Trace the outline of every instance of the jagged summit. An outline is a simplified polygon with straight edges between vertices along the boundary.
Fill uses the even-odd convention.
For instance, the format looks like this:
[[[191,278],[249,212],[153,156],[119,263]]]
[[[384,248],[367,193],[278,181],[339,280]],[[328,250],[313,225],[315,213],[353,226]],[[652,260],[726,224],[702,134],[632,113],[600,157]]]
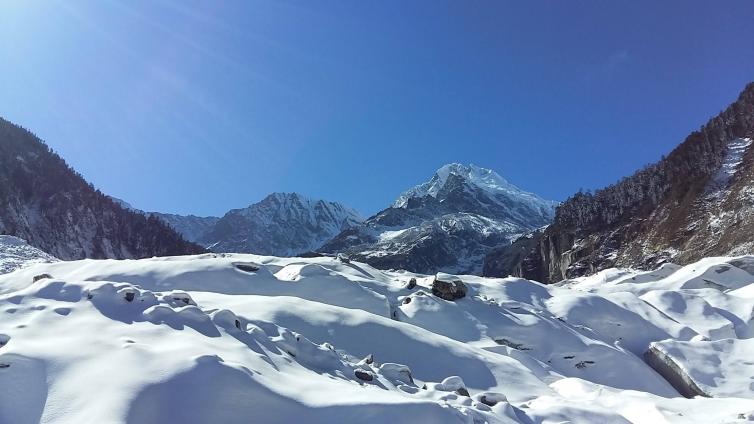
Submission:
[[[275,213],[281,216],[286,216],[290,219],[305,218],[301,213],[309,213],[308,219],[312,221],[317,219],[318,210],[336,220],[341,218],[349,220],[355,223],[363,221],[361,214],[354,209],[345,206],[339,203],[318,199],[310,198],[295,192],[275,192],[270,194],[259,202],[251,205],[246,208],[240,209],[246,213],[255,213],[263,210],[269,213]]]
[[[207,233],[199,239],[212,250],[219,252],[238,252],[282,256],[290,256],[317,249],[324,243],[343,231],[361,223],[363,219],[358,212],[339,203],[309,198],[298,193],[272,193],[260,201],[245,208],[231,210],[218,220]]]
[[[472,164],[466,165],[458,163],[453,163],[445,165],[438,169],[429,181],[414,187],[402,193],[392,206],[398,208],[407,206],[409,199],[427,196],[438,197],[446,187],[450,181],[456,180],[493,193],[505,193],[511,195],[526,197],[546,203],[554,204],[557,202],[548,202],[533,193],[526,192],[509,182],[495,171]]]

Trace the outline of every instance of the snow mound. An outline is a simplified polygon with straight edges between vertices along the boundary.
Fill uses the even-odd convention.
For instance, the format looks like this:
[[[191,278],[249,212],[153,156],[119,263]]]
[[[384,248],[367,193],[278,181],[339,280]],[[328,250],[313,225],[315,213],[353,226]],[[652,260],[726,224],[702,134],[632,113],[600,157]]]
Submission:
[[[192,256],[123,261],[93,260],[33,264],[0,277],[0,423],[83,422],[149,423],[260,422],[454,422],[465,423],[612,422],[729,422],[754,412],[750,358],[754,352],[750,328],[754,299],[750,294],[752,257],[707,259],[686,267],[668,266],[651,274],[619,269],[552,287],[517,278],[495,279],[440,274],[443,280],[464,282],[467,296],[450,302],[432,294],[433,277],[400,271],[381,271],[364,264],[322,257],[306,259],[233,254]],[[686,399],[673,387],[676,380],[659,365],[642,358],[651,349],[660,349],[708,398]]]
[[[751,357],[754,350],[754,339],[725,339],[713,341],[705,340],[682,341],[668,340],[654,343],[653,347],[661,351],[668,359],[673,361],[692,382],[700,389],[704,396],[715,397],[725,397],[754,398],[754,383],[752,379],[754,372],[754,362]]]

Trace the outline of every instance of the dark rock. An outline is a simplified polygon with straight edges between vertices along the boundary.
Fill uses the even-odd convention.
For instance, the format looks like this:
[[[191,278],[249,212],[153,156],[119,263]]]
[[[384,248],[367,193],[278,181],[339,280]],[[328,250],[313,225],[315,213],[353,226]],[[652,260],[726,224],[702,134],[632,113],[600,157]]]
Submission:
[[[260,270],[259,266],[253,264],[247,263],[237,263],[233,265],[238,269],[245,272],[256,272]]]
[[[674,387],[683,396],[689,398],[693,398],[697,396],[710,397],[710,395],[703,391],[683,369],[683,368],[661,350],[654,346],[649,346],[651,348],[644,353],[644,361]]]
[[[125,300],[128,302],[132,302],[135,298],[135,292],[132,292],[130,291],[125,293]]]
[[[373,354],[370,354],[362,360],[366,364],[370,365],[374,363],[374,358]]]
[[[6,363],[0,363],[0,369],[10,368],[10,364]]]
[[[33,282],[36,282],[43,279],[50,279],[54,278],[49,274],[46,274],[40,274],[33,277]]]
[[[456,394],[467,397],[470,397],[470,395],[467,389],[463,387],[462,387],[455,391]]]
[[[480,402],[486,405],[491,407],[495,406],[498,402],[491,400],[486,396],[482,395],[480,399]]]
[[[237,329],[241,329],[241,324],[240,320],[236,319],[234,322]]]
[[[415,288],[417,284],[417,279],[412,277],[408,282],[405,287],[406,289],[411,290]]]
[[[312,251],[308,251],[302,253],[296,256],[303,258],[315,258],[328,256],[326,255],[318,252]]]
[[[527,347],[523,344],[514,342],[505,338],[501,338],[503,339],[495,339],[495,342],[500,345],[502,345],[518,350],[531,350],[531,348]]]
[[[450,282],[439,280],[436,276],[432,284],[432,293],[436,296],[449,301],[454,301],[465,297],[467,292],[467,287],[462,281],[456,280]]]
[[[355,376],[361,380],[366,381],[371,381],[374,379],[374,375],[370,372],[360,369],[356,369],[354,372]]]
[[[401,303],[406,304],[412,303],[411,302],[412,299],[409,297],[405,297],[407,298],[404,298],[403,302]]]

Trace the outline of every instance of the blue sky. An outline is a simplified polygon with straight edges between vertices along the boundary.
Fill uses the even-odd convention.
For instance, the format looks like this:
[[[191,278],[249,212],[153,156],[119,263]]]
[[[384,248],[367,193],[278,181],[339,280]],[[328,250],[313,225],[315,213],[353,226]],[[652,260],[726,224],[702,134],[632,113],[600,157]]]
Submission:
[[[310,196],[341,201],[368,215],[390,204],[402,190],[428,179],[435,169],[448,162],[472,163],[494,169],[520,187],[560,201],[579,189],[599,188],[666,154],[688,134],[733,101],[745,84],[754,78],[754,2],[748,1],[422,1],[209,1],[6,0],[0,3],[0,115],[33,130],[97,187],[142,209],[181,213],[216,214],[253,203],[273,191],[296,191]]]

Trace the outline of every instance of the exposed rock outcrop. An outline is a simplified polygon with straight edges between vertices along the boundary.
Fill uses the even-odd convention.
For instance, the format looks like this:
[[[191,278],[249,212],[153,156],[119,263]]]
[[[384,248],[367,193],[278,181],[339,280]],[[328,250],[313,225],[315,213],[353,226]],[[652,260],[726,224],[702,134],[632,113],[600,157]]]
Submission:
[[[432,289],[432,293],[436,296],[449,301],[454,301],[465,297],[467,292],[467,287],[461,280],[446,281],[440,280],[436,276],[431,287]]]
[[[651,346],[644,355],[645,362],[649,365],[671,384],[679,393],[688,398],[699,396],[709,397],[677,363],[656,346]]]

